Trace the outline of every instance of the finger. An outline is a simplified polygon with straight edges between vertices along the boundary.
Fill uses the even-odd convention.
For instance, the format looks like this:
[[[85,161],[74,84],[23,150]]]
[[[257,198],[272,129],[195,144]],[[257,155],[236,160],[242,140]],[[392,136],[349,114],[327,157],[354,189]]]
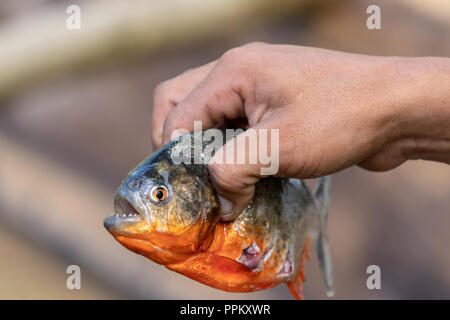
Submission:
[[[194,89],[208,74],[213,68],[217,61],[213,61],[209,63],[194,69],[187,70],[182,74],[170,80],[165,81],[159,85],[157,87],[154,92],[153,99],[152,122],[152,142],[154,148],[158,148],[161,144],[164,121],[170,111]]]
[[[210,172],[213,185],[218,194],[221,205],[221,218],[226,221],[233,220],[241,212],[246,208],[253,197],[255,190],[255,184],[263,177],[276,174],[278,170],[278,152],[279,148],[274,146],[278,143],[278,132],[275,136],[269,132],[270,138],[267,140],[267,132],[272,131],[264,129],[265,133],[255,127],[248,130],[232,139],[215,153],[208,167]],[[270,155],[270,164],[263,160],[262,155]],[[275,162],[277,163],[277,167],[272,166]],[[275,167],[274,171],[267,170]]]
[[[217,64],[208,76],[198,84],[193,91],[174,108],[168,114],[165,121],[163,131],[163,143],[165,144],[174,138],[173,132],[180,130],[194,131],[194,121],[201,121],[202,129],[212,128],[219,124],[224,120],[229,119],[235,119],[245,117],[244,108],[244,102],[240,95],[241,81],[238,75],[235,75]]]
[[[162,131],[164,120],[172,108],[176,106],[176,101],[170,98],[168,92],[162,92],[163,89],[160,88],[155,90],[153,101],[152,118],[152,138],[153,148],[156,149],[160,146],[161,142],[162,135]]]

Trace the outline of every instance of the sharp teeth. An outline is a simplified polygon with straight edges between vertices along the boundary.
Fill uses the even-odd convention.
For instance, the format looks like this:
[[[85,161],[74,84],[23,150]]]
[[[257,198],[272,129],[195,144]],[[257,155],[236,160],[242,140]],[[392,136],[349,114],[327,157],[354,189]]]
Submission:
[[[140,214],[133,212],[129,213],[120,213],[120,214],[118,213],[114,214],[114,216],[121,217],[121,218],[132,217],[138,216]]]

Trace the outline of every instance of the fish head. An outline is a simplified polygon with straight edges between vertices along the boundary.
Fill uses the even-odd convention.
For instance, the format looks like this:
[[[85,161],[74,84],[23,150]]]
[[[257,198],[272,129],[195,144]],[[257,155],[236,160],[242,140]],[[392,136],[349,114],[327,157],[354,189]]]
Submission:
[[[201,164],[183,163],[175,164],[171,156],[172,152],[181,144],[186,144],[186,138],[182,137],[167,145],[145,160],[132,171],[128,175],[119,188],[114,201],[115,213],[105,219],[104,226],[122,245],[135,252],[143,255],[158,263],[165,264],[182,261],[206,245],[212,238],[213,229],[218,219],[219,202],[209,179],[207,165]]]

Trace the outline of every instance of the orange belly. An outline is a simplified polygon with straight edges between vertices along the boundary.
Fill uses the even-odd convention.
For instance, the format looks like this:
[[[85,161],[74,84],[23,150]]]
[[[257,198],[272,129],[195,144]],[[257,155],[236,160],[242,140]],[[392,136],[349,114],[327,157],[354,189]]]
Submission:
[[[209,286],[219,289],[232,292],[248,292],[266,289],[276,286],[285,280],[277,276],[280,269],[280,264],[271,264],[271,267],[267,265],[260,270],[256,269],[250,269],[243,264],[237,261],[242,253],[242,248],[246,246],[241,236],[237,236],[229,223],[219,223],[216,227],[214,234],[214,238],[207,249],[192,256],[184,261],[165,266],[170,269]],[[308,255],[308,248],[310,243],[310,239],[306,242],[298,275],[288,285],[291,292],[296,299],[301,299],[301,285],[304,278],[303,271]],[[248,242],[249,238],[244,240]]]

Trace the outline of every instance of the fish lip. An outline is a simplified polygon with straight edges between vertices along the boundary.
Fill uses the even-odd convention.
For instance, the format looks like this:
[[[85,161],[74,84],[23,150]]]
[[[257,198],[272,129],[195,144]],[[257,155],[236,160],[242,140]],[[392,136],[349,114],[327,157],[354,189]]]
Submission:
[[[104,223],[104,227],[111,233],[116,234],[120,234],[121,227],[120,226],[124,224],[130,224],[137,223],[143,220],[143,218],[133,205],[126,199],[122,197],[116,197],[114,207],[115,205],[115,213],[112,214],[105,218]]]
[[[142,219],[138,216],[131,216],[129,217],[125,216],[121,216],[115,213],[105,218],[105,219],[103,223],[104,227],[112,234],[114,235],[118,235],[122,234],[121,230],[121,226],[125,223],[130,224],[139,222]]]
[[[142,217],[138,210],[134,207],[132,203],[125,198],[123,197],[117,197],[115,200],[115,215],[122,219],[135,218],[142,218]]]

